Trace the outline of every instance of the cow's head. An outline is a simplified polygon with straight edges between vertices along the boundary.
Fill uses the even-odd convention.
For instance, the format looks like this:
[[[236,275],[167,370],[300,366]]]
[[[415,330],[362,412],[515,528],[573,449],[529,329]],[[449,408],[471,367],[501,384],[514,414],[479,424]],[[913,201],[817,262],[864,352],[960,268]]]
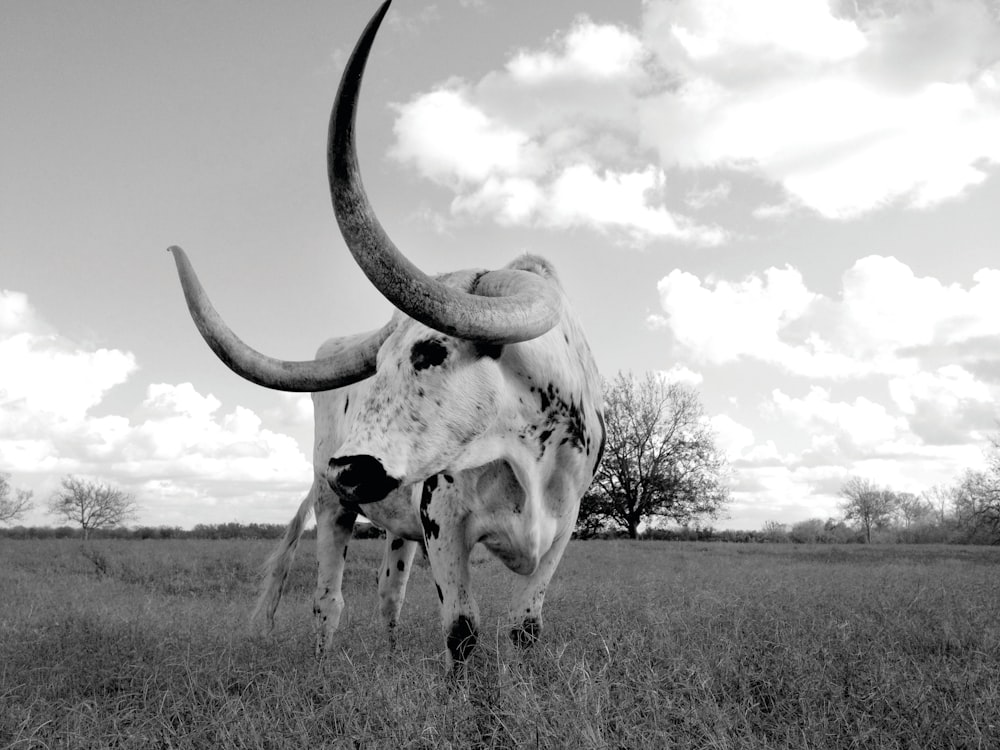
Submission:
[[[557,287],[545,273],[518,267],[486,272],[465,271],[433,278],[418,270],[399,252],[376,218],[360,179],[355,144],[355,115],[363,72],[374,37],[390,3],[385,1],[364,30],[343,73],[329,125],[328,168],[334,210],[347,247],[369,279],[399,310],[390,323],[366,338],[350,337],[324,348],[334,353],[321,359],[293,362],[272,359],[250,348],[232,332],[215,311],[181,248],[171,247],[191,315],[210,348],[236,373],[260,385],[286,391],[324,391],[373,377],[363,404],[359,406],[351,433],[332,461],[327,475],[334,487],[362,502],[379,500],[401,483],[410,483],[475,459],[472,445],[495,422],[502,385],[498,361],[505,345],[534,339],[550,330],[559,321],[562,300]]]
[[[454,471],[485,462],[479,441],[496,424],[504,397],[504,381],[498,361],[504,350],[502,345],[487,344],[447,335],[400,315],[397,325],[378,353],[376,370],[362,399],[355,406],[347,438],[328,464],[327,478],[336,490],[358,502],[378,500],[400,484],[410,484],[446,470]],[[445,283],[468,281],[471,274],[450,274]]]

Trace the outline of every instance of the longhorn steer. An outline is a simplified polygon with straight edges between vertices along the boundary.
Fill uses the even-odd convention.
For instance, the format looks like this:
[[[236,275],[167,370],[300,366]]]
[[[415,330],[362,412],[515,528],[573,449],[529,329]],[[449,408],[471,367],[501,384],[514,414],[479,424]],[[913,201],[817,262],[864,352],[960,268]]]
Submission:
[[[600,379],[586,340],[549,262],[525,255],[497,271],[466,270],[428,278],[399,253],[376,219],[359,178],[354,137],[355,112],[363,72],[372,41],[389,5],[382,4],[361,36],[344,71],[331,117],[328,162],[334,209],[347,246],[370,280],[398,308],[389,323],[374,333],[328,340],[311,361],[285,362],[262,355],[244,344],[215,312],[182,250],[172,249],[189,309],[202,335],[223,362],[244,378],[274,389],[312,392],[315,410],[314,482],[273,557],[258,606],[271,624],[290,562],[310,507],[317,515],[319,571],[314,607],[317,652],[330,645],[344,606],[341,585],[348,542],[359,511],[388,532],[379,581],[382,617],[390,628],[396,624],[417,542],[424,544],[441,603],[441,617],[451,664],[463,664],[475,643],[479,616],[469,581],[469,552],[480,541],[519,576],[510,608],[514,641],[525,646],[539,638],[544,592],[572,534],[580,503],[600,460],[604,436]]]

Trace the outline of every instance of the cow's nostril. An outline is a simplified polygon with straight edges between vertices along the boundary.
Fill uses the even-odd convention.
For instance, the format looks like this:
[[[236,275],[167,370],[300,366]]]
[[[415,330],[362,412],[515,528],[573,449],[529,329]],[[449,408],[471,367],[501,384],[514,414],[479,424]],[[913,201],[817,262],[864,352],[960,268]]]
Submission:
[[[328,463],[327,479],[332,489],[346,496],[355,503],[378,502],[399,487],[400,481],[388,475],[379,459],[369,455],[355,455],[332,458]]]

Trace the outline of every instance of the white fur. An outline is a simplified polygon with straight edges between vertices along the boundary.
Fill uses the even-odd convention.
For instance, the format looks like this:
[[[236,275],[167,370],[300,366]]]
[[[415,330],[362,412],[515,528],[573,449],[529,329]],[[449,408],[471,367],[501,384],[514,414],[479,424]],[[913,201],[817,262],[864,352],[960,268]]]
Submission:
[[[396,625],[416,542],[425,543],[432,573],[442,596],[442,623],[452,658],[461,661],[469,649],[454,648],[455,635],[477,627],[478,611],[469,584],[469,553],[481,541],[520,577],[510,607],[512,625],[537,637],[545,591],[573,530],[581,497],[593,478],[603,440],[601,382],[580,326],[565,300],[560,324],[539,339],[505,346],[498,357],[484,356],[474,343],[445,336],[397,312],[395,329],[379,352],[377,370],[373,377],[345,389],[313,394],[315,413],[314,484],[267,568],[270,572],[258,607],[271,621],[309,504],[317,510],[319,573],[314,606],[318,652],[331,645],[344,605],[341,586],[351,513],[325,480],[330,458],[366,454],[379,459],[389,474],[402,482],[400,488],[379,502],[364,504],[362,513],[389,533],[379,583],[382,616],[389,627]],[[444,363],[416,371],[410,361],[413,347],[429,339],[441,340],[449,351]],[[558,284],[547,262],[529,255],[509,266],[541,274]],[[441,277],[455,286],[469,286],[476,276],[469,271]]]

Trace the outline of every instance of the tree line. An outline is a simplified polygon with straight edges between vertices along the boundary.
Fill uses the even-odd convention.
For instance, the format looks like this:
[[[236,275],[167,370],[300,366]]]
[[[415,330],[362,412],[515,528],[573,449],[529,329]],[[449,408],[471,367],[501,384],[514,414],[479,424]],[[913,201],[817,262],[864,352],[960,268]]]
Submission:
[[[729,503],[729,468],[694,388],[650,373],[641,378],[619,372],[615,379],[604,383],[605,410],[603,456],[592,485],[582,499],[574,536],[582,539],[611,537],[817,543],[904,542],[1000,543],[1000,435],[993,438],[986,471],[968,471],[952,485],[934,487],[919,495],[895,490],[862,477],[850,477],[840,489],[842,518],[813,518],[790,525],[771,520],[755,531],[712,531],[710,524]],[[0,535],[37,538],[72,535],[86,539],[95,533],[118,538],[280,538],[285,527],[271,524],[201,524],[190,530],[160,527],[122,528],[138,514],[134,496],[106,483],[67,476],[48,502],[48,512],[70,525],[54,529],[0,529]],[[9,475],[0,474],[0,524],[15,522],[31,508],[32,493],[12,487]],[[360,524],[355,536],[378,536],[377,529]]]

